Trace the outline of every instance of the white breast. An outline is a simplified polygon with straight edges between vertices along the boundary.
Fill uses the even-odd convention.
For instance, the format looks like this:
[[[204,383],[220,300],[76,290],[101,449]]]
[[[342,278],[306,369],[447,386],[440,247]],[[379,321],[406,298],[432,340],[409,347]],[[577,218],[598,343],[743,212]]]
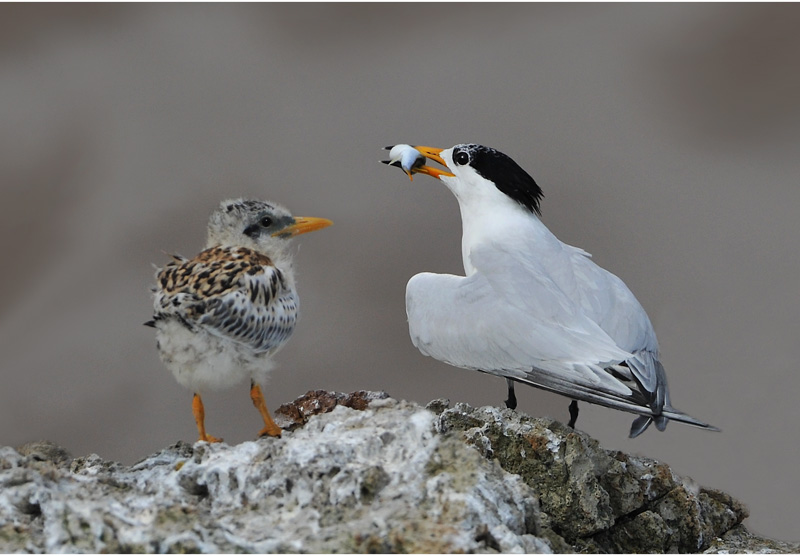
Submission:
[[[256,354],[249,348],[231,340],[207,332],[201,329],[191,331],[175,319],[158,322],[156,338],[158,342],[161,359],[180,384],[194,392],[200,393],[230,388],[251,378],[260,384],[266,379],[273,366],[268,353]]]

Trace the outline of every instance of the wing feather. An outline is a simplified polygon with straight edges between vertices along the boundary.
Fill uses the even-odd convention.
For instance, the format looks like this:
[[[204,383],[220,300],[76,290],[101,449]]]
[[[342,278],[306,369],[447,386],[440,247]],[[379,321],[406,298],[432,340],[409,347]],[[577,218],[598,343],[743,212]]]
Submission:
[[[527,310],[546,318],[549,314],[539,308],[545,303],[551,303],[550,312],[555,307],[568,309],[558,318],[571,318],[570,327],[579,326],[593,335],[598,335],[598,327],[618,349],[628,352],[628,356],[616,363],[625,362],[632,372],[645,398],[654,404],[652,409],[660,411],[666,383],[665,373],[658,359],[658,343],[650,320],[635,296],[617,276],[596,265],[586,251],[557,242],[553,245],[547,257],[547,267],[541,263],[542,257],[522,251],[511,252],[501,244],[489,244],[471,251],[471,262],[483,271],[496,288],[503,290],[508,299],[523,299]]]
[[[477,272],[467,277],[423,273],[412,278],[407,287],[407,308],[412,342],[425,354],[459,367],[469,368],[504,376],[574,398],[647,415],[660,411],[665,402],[666,380],[657,356],[657,346],[650,322],[634,297],[617,277],[596,266],[583,251],[561,244],[562,249],[548,254],[546,267],[540,263],[541,258],[507,250],[497,244],[487,244],[471,249],[470,260]]]
[[[215,247],[204,251],[192,259],[175,258],[158,272],[154,303],[156,324],[161,319],[175,318],[190,328],[201,328],[213,334],[246,345],[257,352],[269,352],[275,350],[288,340],[292,333],[297,320],[298,302],[295,292],[287,285],[281,272],[268,257],[251,249]]]
[[[624,385],[602,369],[631,355],[619,349],[609,340],[599,340],[584,331],[538,321],[526,312],[499,299],[484,275],[476,274],[469,277],[423,273],[412,278],[407,287],[407,307],[411,338],[415,346],[425,354],[459,367],[483,371],[514,378],[527,377],[532,368],[567,378],[566,383],[579,382],[595,388],[600,384],[607,390],[625,394],[631,393]]]

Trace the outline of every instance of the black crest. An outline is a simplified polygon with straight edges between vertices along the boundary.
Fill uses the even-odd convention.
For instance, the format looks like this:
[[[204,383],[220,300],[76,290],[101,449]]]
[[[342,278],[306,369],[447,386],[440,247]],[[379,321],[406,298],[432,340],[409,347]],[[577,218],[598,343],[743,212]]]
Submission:
[[[511,158],[498,150],[475,144],[466,144],[455,147],[453,151],[453,161],[459,165],[468,164],[482,177],[493,182],[499,190],[532,212],[541,215],[540,208],[540,202],[544,195],[541,189],[532,177]]]

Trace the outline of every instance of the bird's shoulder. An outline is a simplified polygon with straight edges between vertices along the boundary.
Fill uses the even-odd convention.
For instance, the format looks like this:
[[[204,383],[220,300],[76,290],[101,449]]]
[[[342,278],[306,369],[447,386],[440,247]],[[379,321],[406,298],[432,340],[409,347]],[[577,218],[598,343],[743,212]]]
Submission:
[[[163,294],[170,295],[181,293],[191,293],[209,297],[222,295],[240,287],[247,278],[279,272],[268,255],[245,247],[225,247],[217,246],[206,249],[191,259],[176,256],[157,273],[157,286]]]
[[[206,322],[210,312],[219,312],[224,305],[235,309],[245,305],[255,308],[268,305],[290,289],[287,285],[282,271],[276,267],[267,255],[245,247],[225,247],[217,246],[206,249],[191,259],[176,256],[158,272],[154,303],[157,317],[173,314],[190,323],[205,317]]]

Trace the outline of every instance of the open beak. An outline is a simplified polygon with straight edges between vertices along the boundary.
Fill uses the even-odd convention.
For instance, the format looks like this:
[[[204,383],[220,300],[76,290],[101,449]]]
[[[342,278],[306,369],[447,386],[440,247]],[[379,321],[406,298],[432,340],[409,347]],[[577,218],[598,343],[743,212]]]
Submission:
[[[447,168],[447,164],[439,154],[445,149],[431,147],[419,146],[413,146],[417,150],[427,158],[436,162]],[[455,175],[448,171],[425,165],[413,168],[414,173],[419,173],[426,174],[440,180],[441,176],[454,177]]]
[[[323,218],[309,217],[294,217],[294,223],[289,226],[278,231],[272,234],[273,236],[286,237],[290,237],[321,229],[329,226],[333,224],[331,220]]]
[[[429,166],[423,164],[424,158],[415,155],[413,162],[404,159],[406,152],[390,160],[381,160],[385,164],[401,168],[413,182],[413,175],[417,173],[425,174],[438,179],[445,176],[454,177],[454,174],[448,171]],[[386,147],[386,149],[393,152],[389,154],[393,156],[396,147],[402,147],[405,149],[412,149],[426,158],[433,160],[447,168],[447,165],[444,160],[439,154],[444,150],[437,148],[420,146],[400,145],[393,147]]]

